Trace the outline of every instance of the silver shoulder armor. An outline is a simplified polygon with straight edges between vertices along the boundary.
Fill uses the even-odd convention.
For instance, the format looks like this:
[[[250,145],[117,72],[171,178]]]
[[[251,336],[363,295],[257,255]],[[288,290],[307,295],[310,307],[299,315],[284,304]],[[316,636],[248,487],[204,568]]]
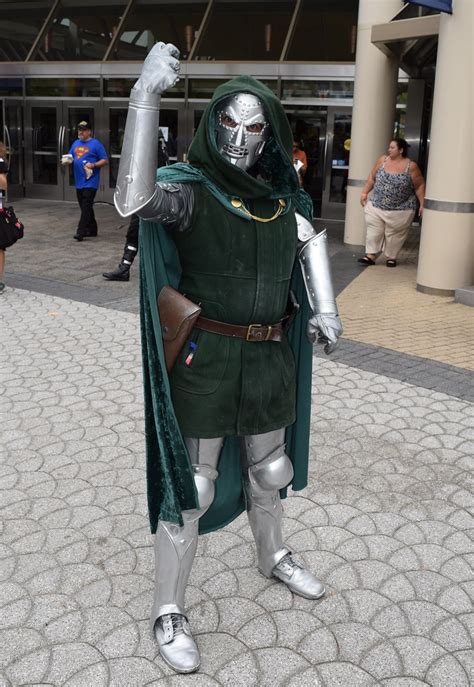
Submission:
[[[114,196],[115,205],[120,215],[126,217],[139,212],[151,199],[155,192],[155,179],[157,164],[158,149],[159,115],[160,96],[156,94],[137,90],[133,88],[131,92],[116,188]]]
[[[309,221],[296,213],[299,245],[297,257],[299,261],[310,306],[313,314],[338,314],[332,281],[326,229],[317,234]]]

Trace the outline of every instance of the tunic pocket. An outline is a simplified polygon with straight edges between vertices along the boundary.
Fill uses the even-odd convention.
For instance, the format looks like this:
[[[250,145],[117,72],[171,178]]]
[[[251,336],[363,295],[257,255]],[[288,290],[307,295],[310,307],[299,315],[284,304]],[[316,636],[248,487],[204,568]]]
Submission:
[[[191,394],[202,395],[208,395],[213,393],[217,390],[223,379],[227,368],[229,356],[229,342],[227,337],[202,331],[194,328],[191,334],[179,356],[171,375],[172,387]]]
[[[293,352],[286,337],[285,336],[278,345],[277,352],[281,367],[281,375],[285,390],[294,382],[296,375],[296,367]]]

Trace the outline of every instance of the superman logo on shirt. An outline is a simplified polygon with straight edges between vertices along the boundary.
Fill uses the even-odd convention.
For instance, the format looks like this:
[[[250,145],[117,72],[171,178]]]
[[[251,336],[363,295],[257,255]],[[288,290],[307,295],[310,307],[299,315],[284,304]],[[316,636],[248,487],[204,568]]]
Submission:
[[[75,155],[76,155],[76,159],[79,159],[90,151],[89,147],[85,146],[77,146],[74,151]]]

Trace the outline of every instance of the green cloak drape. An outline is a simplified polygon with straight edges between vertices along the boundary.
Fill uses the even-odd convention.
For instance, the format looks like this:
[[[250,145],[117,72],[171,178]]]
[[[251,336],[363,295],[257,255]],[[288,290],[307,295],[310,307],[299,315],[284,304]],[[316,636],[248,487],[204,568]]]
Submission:
[[[177,164],[158,170],[157,179],[161,181],[204,184],[228,211],[243,215],[229,203],[231,198],[286,198],[288,211],[296,210],[312,220],[312,204],[306,193],[300,189],[292,161],[292,133],[280,102],[268,88],[251,77],[237,77],[217,89],[202,118],[187,157],[191,164]],[[170,387],[165,365],[159,315],[156,303],[157,295],[165,284],[178,288],[181,270],[174,242],[159,223],[142,220],[140,224],[140,303],[145,405],[145,423],[147,470],[147,493],[151,530],[155,533],[159,519],[182,524],[181,511],[196,508],[198,504],[190,462],[171,402]],[[270,120],[273,135],[259,163],[259,178],[255,178],[231,164],[217,151],[214,132],[216,105],[222,98],[236,92],[249,92],[259,97],[264,104]],[[309,307],[299,267],[296,263],[291,286],[301,307],[289,333],[289,339],[295,358],[297,373],[296,423],[286,430],[287,452],[293,462],[295,473],[291,486],[294,491],[303,489],[307,483],[310,415],[312,348],[305,336],[306,323],[310,315]],[[225,442],[219,464],[219,476],[216,482],[216,497],[211,507],[200,520],[200,533],[208,532],[221,528],[238,516],[244,508],[241,477],[239,440],[230,436]]]

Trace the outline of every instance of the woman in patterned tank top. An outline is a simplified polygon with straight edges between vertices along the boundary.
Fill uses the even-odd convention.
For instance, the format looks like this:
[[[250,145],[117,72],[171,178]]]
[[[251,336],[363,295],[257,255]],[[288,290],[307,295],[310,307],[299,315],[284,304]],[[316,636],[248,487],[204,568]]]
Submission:
[[[357,261],[364,265],[374,265],[378,254],[383,250],[386,257],[386,266],[396,267],[396,259],[405,241],[415,214],[417,198],[419,203],[419,216],[423,213],[425,186],[423,177],[417,164],[407,157],[408,143],[403,139],[397,138],[390,141],[387,155],[379,158],[371,171],[360,197],[360,202],[364,206],[367,231],[366,242],[366,254]],[[369,192],[374,189],[369,200]]]

